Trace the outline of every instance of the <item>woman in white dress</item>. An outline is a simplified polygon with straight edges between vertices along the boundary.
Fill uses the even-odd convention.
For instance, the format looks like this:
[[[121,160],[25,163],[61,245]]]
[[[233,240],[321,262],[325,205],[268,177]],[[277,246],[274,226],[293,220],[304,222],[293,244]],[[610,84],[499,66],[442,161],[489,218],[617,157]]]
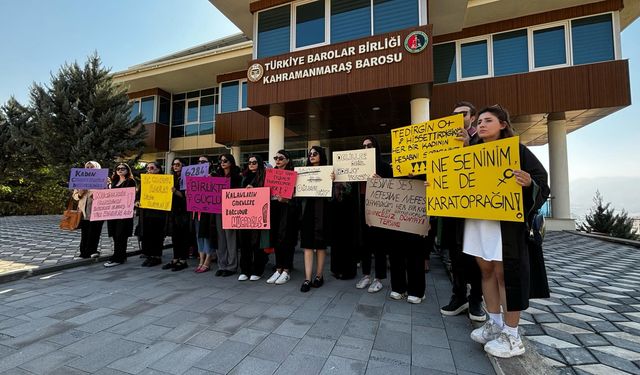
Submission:
[[[522,186],[525,217],[525,223],[514,222],[465,219],[463,249],[464,253],[475,256],[482,272],[482,287],[486,305],[490,318],[485,324],[471,333],[471,339],[482,344],[486,352],[495,356],[506,358],[523,354],[525,350],[518,332],[518,325],[521,311],[528,308],[528,301],[540,283],[546,282],[546,274],[530,273],[532,266],[530,259],[540,260],[543,258],[530,257],[528,246],[528,224],[549,195],[549,190],[546,170],[526,146],[520,145],[519,149],[521,169],[513,171],[513,177],[518,185]],[[498,105],[483,109],[478,113],[478,126],[479,143],[486,143],[509,137],[514,135],[509,119],[508,112]]]

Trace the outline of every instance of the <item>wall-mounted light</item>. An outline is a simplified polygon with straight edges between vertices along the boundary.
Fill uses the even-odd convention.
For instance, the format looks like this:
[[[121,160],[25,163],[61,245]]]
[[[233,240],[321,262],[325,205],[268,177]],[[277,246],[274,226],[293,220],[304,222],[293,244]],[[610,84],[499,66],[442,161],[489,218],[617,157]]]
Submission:
[[[381,127],[385,127],[388,125],[386,123],[382,123],[378,125]]]
[[[375,107],[372,107],[372,111],[379,111],[380,109],[381,108],[377,106],[373,106]]]
[[[316,116],[315,114],[311,114],[307,116],[312,119],[317,117]]]

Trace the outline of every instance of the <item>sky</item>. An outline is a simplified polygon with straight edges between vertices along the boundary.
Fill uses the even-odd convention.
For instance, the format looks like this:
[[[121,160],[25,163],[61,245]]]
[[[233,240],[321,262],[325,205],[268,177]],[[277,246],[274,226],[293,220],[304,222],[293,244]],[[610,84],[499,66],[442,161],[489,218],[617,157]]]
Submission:
[[[95,50],[101,57],[104,65],[116,72],[137,64],[238,32],[237,28],[229,21],[207,0],[110,0],[106,1],[84,0],[59,0],[53,1],[21,0],[17,1],[0,1],[0,10],[3,20],[0,24],[0,33],[3,37],[3,47],[0,53],[0,104],[6,102],[12,94],[24,105],[28,102],[29,88],[33,82],[49,83],[51,72],[55,73],[64,62],[83,61]],[[571,181],[588,179],[619,178],[640,177],[640,149],[637,144],[640,137],[640,58],[640,20],[637,21],[622,32],[622,56],[630,61],[632,105],[568,135],[569,177]],[[548,151],[546,146],[533,147],[534,154],[548,167]]]

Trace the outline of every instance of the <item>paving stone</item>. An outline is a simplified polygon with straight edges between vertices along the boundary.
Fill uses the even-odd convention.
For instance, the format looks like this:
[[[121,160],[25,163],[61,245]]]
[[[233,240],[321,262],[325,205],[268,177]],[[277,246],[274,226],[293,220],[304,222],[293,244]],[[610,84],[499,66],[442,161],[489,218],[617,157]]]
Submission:
[[[486,360],[487,355],[484,351],[483,346],[476,343],[470,340],[462,341],[457,341],[454,340],[450,341],[451,353],[457,371],[465,370],[473,373],[491,375],[496,374],[490,362]]]
[[[184,343],[202,331],[206,330],[207,326],[196,323],[190,322],[186,322],[181,324],[175,328],[170,330],[162,336],[162,340],[169,341],[176,343]]]
[[[6,371],[14,368],[33,360],[38,357],[42,356],[57,350],[59,346],[52,343],[36,343],[26,347],[3,358],[0,362],[0,372]]]
[[[596,321],[594,322],[589,322],[589,325],[597,332],[612,332],[621,331],[616,326],[609,322],[605,321]]]
[[[411,361],[410,357],[411,356],[373,350],[369,359],[367,367],[366,374],[370,375],[374,375],[381,374],[379,375],[394,374],[403,375],[411,373]]]
[[[321,357],[325,358],[329,356],[334,347],[337,340],[329,339],[325,338],[321,338],[310,336],[304,336],[297,344],[293,351],[295,353]]]
[[[47,374],[63,366],[68,362],[77,357],[76,355],[66,352],[60,351],[55,351],[43,356],[30,360],[26,363],[20,365],[20,368],[31,372],[35,374]]]
[[[411,353],[411,334],[394,331],[379,330],[375,339],[373,348],[380,351],[410,355]]]
[[[138,373],[155,363],[156,363],[179,346],[178,344],[165,341],[161,341],[149,346],[143,346],[138,352],[133,355],[117,360],[109,365],[107,366],[110,368],[131,373]]]
[[[160,337],[161,337],[171,330],[171,328],[153,325],[154,324],[150,324],[139,329],[125,336],[125,339],[141,343],[149,344],[153,342]]]
[[[173,351],[157,361],[149,365],[150,368],[172,374],[181,374],[186,370],[184,369],[190,367],[207,355],[211,353],[211,351],[200,348],[187,345],[181,345]]]
[[[576,334],[575,336],[580,342],[583,346],[590,347],[597,346],[610,345],[606,338],[599,334],[593,333],[586,333],[584,334]]]
[[[373,344],[373,340],[368,340],[346,336],[342,335],[337,341],[331,353],[333,355],[364,361],[368,361]]]
[[[102,348],[102,350],[90,352],[68,363],[67,366],[80,370],[93,373],[103,368],[116,360],[134,355],[137,351],[143,347],[142,344],[122,339],[118,339],[110,342]]]
[[[252,345],[257,345],[265,338],[269,335],[267,332],[248,328],[242,328],[232,336],[228,339],[235,341],[243,342]]]
[[[429,327],[415,326],[412,331],[412,341],[414,344],[427,345],[434,346],[442,348],[449,349],[449,342],[448,338],[444,329],[434,328]]]
[[[337,356],[330,356],[325,363],[320,373],[328,375],[332,374],[341,375],[349,375],[364,374],[366,369],[366,363],[364,362]]]
[[[373,339],[375,338],[379,323],[378,321],[366,320],[357,319],[352,317],[346,324],[342,333],[347,336],[360,338],[367,339]]]
[[[322,315],[318,320],[311,328],[307,333],[307,334],[311,336],[337,340],[341,335],[343,330],[347,323],[347,319],[339,318],[330,316],[326,316]]]
[[[627,360],[608,353],[605,353],[599,350],[597,350],[603,347],[596,347],[590,350],[591,354],[602,364],[624,371],[632,373],[638,373],[638,368],[632,362]]]
[[[312,323],[308,322],[300,321],[292,319],[287,319],[273,332],[280,335],[298,338],[304,337],[307,332],[312,327]]]
[[[594,364],[599,363],[594,357],[587,349],[583,348],[564,348],[559,350],[564,357],[565,361],[568,365],[575,365]]]
[[[300,339],[274,334],[269,334],[251,353],[252,356],[263,359],[282,363],[293,349],[298,343]]]
[[[275,374],[278,375],[286,375],[297,374],[312,375],[320,373],[326,361],[325,358],[302,353],[298,353],[294,351],[294,352],[290,354],[280,366]]]
[[[194,365],[194,367],[218,373],[226,374],[238,364],[253,348],[251,345],[239,342],[228,340],[216,348]]]
[[[432,369],[440,371],[451,372],[455,373],[456,370],[451,350],[425,345],[414,344],[412,348],[412,365],[424,368]]]

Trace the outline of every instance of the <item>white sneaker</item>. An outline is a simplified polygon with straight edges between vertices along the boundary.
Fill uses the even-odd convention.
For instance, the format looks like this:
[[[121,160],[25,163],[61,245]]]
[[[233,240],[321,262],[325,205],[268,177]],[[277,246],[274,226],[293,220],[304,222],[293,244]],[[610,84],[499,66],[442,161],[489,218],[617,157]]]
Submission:
[[[256,281],[262,278],[260,277],[262,276],[255,275],[251,275],[249,279],[251,281]]]
[[[248,276],[244,274],[240,274],[238,278],[238,281],[245,281],[249,279],[249,277]]]
[[[286,283],[290,280],[290,276],[288,272],[285,271],[284,270],[275,282],[276,285],[281,285]]]
[[[280,277],[282,273],[275,271],[271,277],[265,282],[269,284],[274,284],[279,277]]]
[[[521,337],[515,337],[502,330],[499,336],[495,339],[486,343],[484,349],[487,353],[499,358],[509,358],[524,354],[525,350]]]
[[[369,287],[368,290],[369,293],[375,293],[383,289],[383,285],[377,278],[373,280],[373,281]]]
[[[109,267],[113,267],[121,265],[122,263],[111,261],[107,261],[109,262],[104,263],[104,267],[111,268]]]
[[[423,297],[408,296],[406,301],[412,304],[420,304],[426,296],[423,295]]]
[[[371,280],[370,276],[363,276],[356,284],[356,288],[359,289],[363,289],[367,287],[371,284]]]
[[[92,254],[89,256],[92,258],[99,258],[100,256],[100,252],[97,252]]]
[[[407,295],[399,293],[392,291],[389,296],[392,299],[396,300],[400,300],[404,298]]]
[[[502,331],[502,328],[497,325],[493,320],[489,319],[483,326],[473,330],[470,335],[471,339],[476,342],[481,344],[485,344],[493,340],[497,339]]]

